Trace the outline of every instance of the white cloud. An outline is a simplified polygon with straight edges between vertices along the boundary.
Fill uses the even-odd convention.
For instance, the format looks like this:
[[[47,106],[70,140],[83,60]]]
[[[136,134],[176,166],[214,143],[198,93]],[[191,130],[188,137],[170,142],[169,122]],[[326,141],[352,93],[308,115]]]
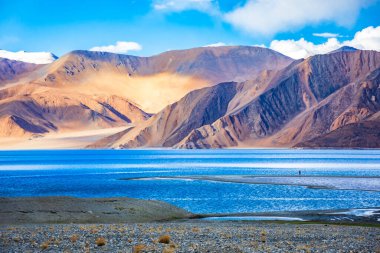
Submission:
[[[121,54],[126,53],[130,51],[138,51],[142,49],[142,46],[139,44],[135,42],[131,42],[117,41],[115,45],[101,46],[97,46],[90,49],[90,51],[98,51],[105,52],[116,53]]]
[[[307,41],[303,38],[296,40],[275,40],[271,42],[270,47],[272,49],[295,59],[305,58],[314,55],[327,53],[337,49],[341,47],[346,46],[354,47],[358,49],[367,50],[375,50],[380,51],[380,26],[376,27],[370,26],[356,33],[353,39],[340,42],[337,38],[329,38],[325,43],[319,44],[315,44],[311,42]]]
[[[203,46],[204,47],[217,47],[226,46],[226,44],[222,42],[218,42],[216,43]]]
[[[341,37],[341,35],[336,33],[330,33],[326,32],[324,33],[313,33],[313,36],[327,38],[332,38]]]
[[[246,4],[224,15],[225,20],[237,28],[251,34],[260,34],[270,36],[280,32],[291,31],[303,28],[307,25],[317,24],[321,22],[332,22],[340,26],[350,26],[355,22],[360,10],[369,4],[371,0],[286,0],[249,0]]]
[[[358,49],[375,50],[380,51],[380,26],[375,27],[371,26],[370,26],[356,33],[353,40],[351,41],[346,41],[346,45],[358,48]]]
[[[180,12],[186,10],[196,10],[204,12],[215,12],[218,8],[217,9],[217,4],[215,0],[154,0],[153,5],[154,9],[162,11]]]
[[[53,62],[57,57],[52,54],[53,53],[47,52],[26,52],[24,51],[12,52],[4,50],[0,50],[0,58],[4,58],[13,60],[20,61],[37,64],[47,64]]]

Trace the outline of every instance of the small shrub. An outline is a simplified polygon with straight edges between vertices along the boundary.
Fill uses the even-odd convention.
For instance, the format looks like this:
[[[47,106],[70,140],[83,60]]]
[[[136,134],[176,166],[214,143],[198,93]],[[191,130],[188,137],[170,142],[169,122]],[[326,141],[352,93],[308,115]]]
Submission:
[[[70,241],[73,243],[77,242],[78,238],[79,240],[79,235],[75,234],[70,237]]]
[[[267,239],[267,232],[266,231],[262,231],[260,236],[260,240],[262,243],[266,243]]]
[[[158,241],[159,243],[168,244],[170,243],[170,236],[168,235],[162,235],[164,236],[160,236]]]
[[[91,232],[89,233],[96,234],[100,231],[98,229],[94,228],[89,231]]]
[[[107,243],[106,242],[105,238],[101,237],[100,237],[98,238],[97,238],[95,242],[97,246],[103,246]]]
[[[197,233],[201,232],[200,231],[200,229],[196,227],[193,227],[192,230],[192,232]]]
[[[133,247],[133,253],[138,253],[142,252],[145,248],[145,245],[139,244],[141,245],[137,245]]]
[[[41,244],[41,248],[42,250],[46,250],[49,246],[49,242],[45,242]]]

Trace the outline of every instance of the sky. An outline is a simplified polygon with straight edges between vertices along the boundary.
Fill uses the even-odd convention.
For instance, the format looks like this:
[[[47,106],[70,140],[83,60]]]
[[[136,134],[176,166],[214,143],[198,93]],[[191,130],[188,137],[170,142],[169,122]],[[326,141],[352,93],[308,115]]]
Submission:
[[[87,0],[78,1],[24,0],[0,0],[0,49],[10,51],[51,52],[59,56],[78,49],[148,56],[175,49],[184,49],[203,46],[242,45],[269,47],[293,58],[301,58],[320,53],[325,53],[345,45],[364,49],[380,51],[380,0],[211,0],[109,0],[105,1]]]

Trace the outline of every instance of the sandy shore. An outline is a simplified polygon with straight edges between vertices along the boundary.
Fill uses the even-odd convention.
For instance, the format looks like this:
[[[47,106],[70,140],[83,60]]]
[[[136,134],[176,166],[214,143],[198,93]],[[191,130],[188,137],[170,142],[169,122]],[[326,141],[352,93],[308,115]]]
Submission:
[[[45,223],[113,223],[146,222],[187,218],[192,215],[184,210],[160,201],[153,201],[128,198],[83,198],[61,197],[47,197],[39,198],[0,198],[0,224],[22,224]]]

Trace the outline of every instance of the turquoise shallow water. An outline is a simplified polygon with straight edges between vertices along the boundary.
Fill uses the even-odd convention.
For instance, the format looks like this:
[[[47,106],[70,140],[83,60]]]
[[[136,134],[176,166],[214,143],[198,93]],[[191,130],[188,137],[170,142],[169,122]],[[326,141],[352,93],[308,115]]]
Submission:
[[[198,175],[297,175],[300,169],[304,175],[380,177],[380,150],[275,150],[266,149],[262,150],[83,150],[39,151],[0,151],[0,196],[65,196],[88,197],[111,197],[120,196],[162,200],[184,208],[190,211],[200,213],[251,212],[262,211],[297,210],[380,207],[380,192],[351,190],[339,190],[311,189],[300,186],[272,185],[258,185],[188,180],[142,180],[137,181],[119,180],[121,178]]]

